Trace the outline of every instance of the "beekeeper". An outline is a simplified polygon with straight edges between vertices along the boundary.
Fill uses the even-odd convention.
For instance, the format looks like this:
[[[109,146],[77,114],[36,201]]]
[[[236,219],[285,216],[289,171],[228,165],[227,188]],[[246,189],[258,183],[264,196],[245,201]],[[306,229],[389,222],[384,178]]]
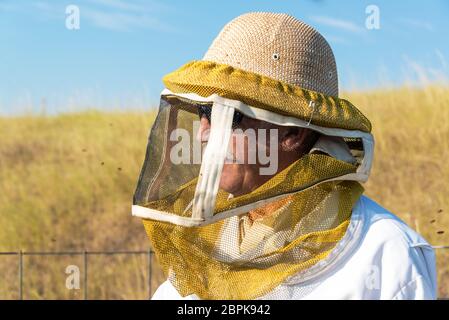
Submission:
[[[362,194],[364,190],[361,184],[368,179],[373,157],[374,142],[369,121],[351,102],[338,97],[338,82],[336,65],[332,50],[324,38],[313,28],[286,14],[264,13],[249,13],[238,17],[226,25],[214,41],[202,60],[190,62],[163,78],[166,89],[162,92],[159,111],[150,133],[146,156],[134,197],[132,215],[141,217],[158,261],[168,279],[155,292],[153,299],[435,299],[437,290],[434,251],[426,241],[395,216]]]

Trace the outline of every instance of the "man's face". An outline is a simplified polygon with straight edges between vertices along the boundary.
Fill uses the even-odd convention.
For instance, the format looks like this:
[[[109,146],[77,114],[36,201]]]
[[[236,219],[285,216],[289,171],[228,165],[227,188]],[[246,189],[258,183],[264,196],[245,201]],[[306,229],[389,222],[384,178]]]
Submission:
[[[293,127],[278,126],[267,122],[243,116],[240,120],[238,124],[233,126],[226,159],[223,168],[219,187],[225,191],[236,196],[242,195],[251,192],[282,170],[295,161],[301,156],[304,142],[310,130]],[[206,116],[201,116],[200,125],[197,138],[203,143],[208,143],[210,127],[210,122]]]

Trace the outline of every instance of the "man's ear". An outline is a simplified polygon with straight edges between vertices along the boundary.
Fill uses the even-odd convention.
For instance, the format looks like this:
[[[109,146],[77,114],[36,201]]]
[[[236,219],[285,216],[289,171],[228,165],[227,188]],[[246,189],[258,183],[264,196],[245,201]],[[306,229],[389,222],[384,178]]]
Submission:
[[[282,135],[280,141],[280,146],[283,151],[289,152],[294,151],[301,150],[307,137],[309,132],[307,129],[301,128],[297,128],[293,127],[295,128],[288,128]]]

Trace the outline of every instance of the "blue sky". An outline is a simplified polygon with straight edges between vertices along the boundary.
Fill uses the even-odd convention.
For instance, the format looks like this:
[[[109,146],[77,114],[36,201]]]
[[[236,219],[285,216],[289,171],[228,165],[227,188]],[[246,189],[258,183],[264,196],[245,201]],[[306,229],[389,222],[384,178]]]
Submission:
[[[29,110],[39,110],[44,104],[47,112],[68,111],[88,107],[103,109],[153,108],[163,87],[161,80],[163,75],[194,59],[201,59],[213,39],[227,22],[240,14],[251,11],[268,11],[288,13],[312,25],[327,38],[335,53],[342,90],[366,89],[429,81],[438,81],[449,78],[449,1],[441,0],[412,1],[348,0],[294,0],[274,1],[254,0],[230,1],[94,0],[65,1],[49,0],[0,0],[0,114],[12,114]],[[80,30],[66,29],[66,5],[75,4],[80,8]],[[380,15],[380,30],[370,30],[365,27],[367,5],[377,5]]]

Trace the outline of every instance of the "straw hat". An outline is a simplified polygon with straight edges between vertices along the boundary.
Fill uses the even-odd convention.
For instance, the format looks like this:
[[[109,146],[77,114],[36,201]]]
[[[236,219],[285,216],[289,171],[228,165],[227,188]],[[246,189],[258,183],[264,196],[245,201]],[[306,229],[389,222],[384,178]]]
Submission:
[[[307,89],[333,96],[338,96],[338,82],[336,65],[332,49],[322,35],[313,28],[291,16],[286,14],[259,12],[243,14],[228,23],[213,42],[203,59],[232,66],[244,70],[259,74]]]
[[[316,30],[293,17],[286,14],[257,12],[241,15],[227,24],[212,43],[202,60],[195,60],[164,76],[163,80],[165,87],[174,93],[193,93],[206,98],[215,94],[225,98],[240,101],[249,106],[300,119],[321,127],[346,129],[371,132],[371,123],[352,103],[338,97],[338,81],[336,64],[332,50],[326,40]]]

